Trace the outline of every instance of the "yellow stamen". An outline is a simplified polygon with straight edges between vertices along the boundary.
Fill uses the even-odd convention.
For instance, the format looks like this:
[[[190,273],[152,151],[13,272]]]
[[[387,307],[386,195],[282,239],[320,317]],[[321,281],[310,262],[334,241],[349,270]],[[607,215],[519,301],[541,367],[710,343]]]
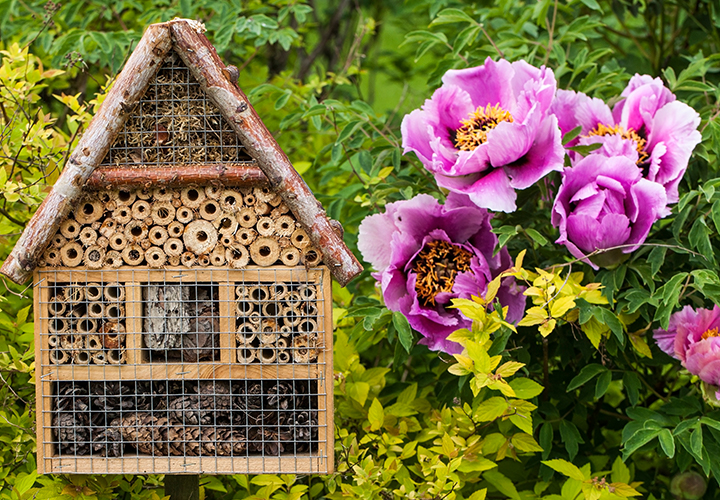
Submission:
[[[420,302],[424,305],[435,305],[435,298],[438,293],[445,292],[451,292],[454,285],[454,281],[458,272],[464,272],[470,270],[471,252],[463,248],[441,240],[436,240],[426,244],[413,263],[413,269],[416,274],[416,281],[415,288]]]
[[[717,327],[715,327],[717,328],[709,329],[702,334],[702,338],[703,340],[707,339],[711,337],[719,337],[720,335],[720,334]]]
[[[513,122],[513,117],[509,112],[503,109],[498,105],[492,106],[488,104],[485,108],[481,106],[471,113],[467,119],[461,120],[462,126],[456,130],[454,141],[455,147],[461,150],[468,151],[472,151],[487,141],[487,133],[494,128],[502,121]]]
[[[616,125],[611,127],[603,124],[598,124],[597,127],[589,132],[586,137],[597,136],[616,135],[624,139],[633,140],[636,145],[636,149],[638,153],[638,159],[637,164],[642,164],[647,160],[649,156],[645,149],[646,143],[646,139],[642,138],[636,131],[631,128],[626,130],[620,125]]]

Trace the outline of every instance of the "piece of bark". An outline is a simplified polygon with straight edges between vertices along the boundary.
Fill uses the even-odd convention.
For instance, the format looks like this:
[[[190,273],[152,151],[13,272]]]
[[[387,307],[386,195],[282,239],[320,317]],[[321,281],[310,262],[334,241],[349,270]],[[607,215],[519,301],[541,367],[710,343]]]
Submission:
[[[83,187],[92,173],[104,158],[113,142],[165,58],[172,44],[167,24],[155,24],[148,27],[99,109],[69,158],[53,188],[26,227],[10,255],[5,261],[0,271],[16,283],[22,283],[29,279],[47,244],[74,207],[83,192]]]
[[[189,299],[189,288],[181,285],[159,285],[151,284],[147,287],[146,296],[146,317],[144,321],[145,334],[143,335],[146,346],[153,350],[160,350],[175,349],[182,346],[182,334],[190,331],[190,321],[186,309],[186,304]]]
[[[267,177],[254,161],[250,161],[237,164],[221,165],[196,165],[190,166],[180,165],[155,168],[100,167],[95,170],[90,177],[86,185],[93,188],[106,188],[119,186],[128,187],[140,187],[148,185],[157,186],[186,186],[192,184],[203,184],[213,182],[218,182],[228,185],[255,186],[267,183]]]

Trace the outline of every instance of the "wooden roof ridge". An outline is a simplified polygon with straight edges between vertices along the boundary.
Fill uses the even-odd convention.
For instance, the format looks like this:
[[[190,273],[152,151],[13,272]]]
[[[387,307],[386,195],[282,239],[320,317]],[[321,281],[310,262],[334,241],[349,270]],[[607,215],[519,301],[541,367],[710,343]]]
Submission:
[[[257,179],[261,171],[305,229],[314,245],[322,251],[325,262],[340,285],[344,286],[364,269],[343,241],[341,226],[328,218],[323,208],[262,121],[237,83],[237,74],[223,64],[213,46],[204,35],[204,25],[194,20],[176,19],[168,22],[149,25],[101,106],[73,151],[56,183],[27,225],[20,238],[0,269],[1,273],[20,285],[28,280],[47,246],[82,194],[95,169],[100,165],[122,127],[171,49],[178,54],[207,95],[219,109],[259,168],[253,172],[254,167],[245,165],[237,170],[237,175],[247,175],[246,180]],[[213,169],[221,176],[234,175],[230,165],[204,166],[208,172]],[[113,173],[104,167],[90,185],[101,185]],[[177,175],[182,175],[184,167],[177,167]],[[184,171],[189,174],[195,166]]]

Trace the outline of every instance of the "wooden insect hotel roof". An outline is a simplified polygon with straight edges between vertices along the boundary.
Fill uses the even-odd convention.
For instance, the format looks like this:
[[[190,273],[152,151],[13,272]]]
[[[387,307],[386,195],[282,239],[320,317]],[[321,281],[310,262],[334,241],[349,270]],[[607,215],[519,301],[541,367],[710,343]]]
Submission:
[[[321,251],[323,260],[342,287],[362,271],[362,267],[343,242],[341,225],[327,217],[322,207],[259,117],[238,84],[238,70],[232,66],[225,66],[204,34],[204,26],[196,21],[178,19],[149,26],[71,155],[60,177],[25,229],[0,271],[18,284],[27,281],[42,261],[43,253],[86,191],[107,188],[150,188],[166,186],[207,185],[212,184],[249,187],[266,184],[278,195],[308,235],[313,246]],[[195,150],[187,137],[182,134],[183,127],[192,128],[192,123],[174,124],[175,142],[183,144],[183,148],[160,148],[168,134],[167,124],[153,116],[155,148],[134,142],[127,131],[129,120],[144,120],[139,104],[152,98],[148,89],[161,85],[160,73],[185,70],[189,79],[199,84],[199,97],[210,99],[207,105],[220,113],[216,116],[207,111],[206,116],[218,121],[208,128],[215,131],[214,137],[203,137],[203,148]],[[172,100],[158,101],[154,106],[174,106]],[[196,92],[188,86],[183,90],[181,84],[177,92]],[[183,115],[182,109],[174,109],[172,114]]]

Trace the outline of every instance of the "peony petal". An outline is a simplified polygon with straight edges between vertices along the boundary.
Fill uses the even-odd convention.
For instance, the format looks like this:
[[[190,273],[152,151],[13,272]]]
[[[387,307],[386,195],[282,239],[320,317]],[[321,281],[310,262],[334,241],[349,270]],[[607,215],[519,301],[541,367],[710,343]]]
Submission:
[[[555,98],[550,108],[550,113],[556,116],[559,127],[563,136],[580,125],[579,124],[576,115],[577,104],[581,94],[571,91],[558,89]],[[564,146],[572,147],[578,143],[578,137]]]
[[[635,75],[623,94],[626,100],[620,101],[613,111],[615,121],[627,130],[631,129],[646,134],[651,133],[652,121],[657,111],[667,104],[675,100],[675,97],[663,84],[660,78],[650,79],[646,76]]]
[[[493,129],[488,132],[487,136],[488,156],[493,167],[501,167],[512,163],[524,156],[532,146],[538,131],[541,117],[541,111],[538,106],[535,106],[528,115],[525,121],[521,123],[516,121],[512,122],[501,122]]]
[[[600,224],[597,249],[608,249],[622,245],[627,241],[631,233],[630,222],[627,216],[615,213],[604,216]]]
[[[358,247],[365,261],[371,263],[376,270],[381,271],[387,268],[390,263],[391,255],[391,239],[387,237],[396,230],[391,213],[385,213],[383,214],[375,214],[365,218],[360,224],[358,234]]]
[[[577,215],[573,213],[567,219],[567,238],[573,242],[585,254],[589,254],[599,248],[598,240],[601,235],[600,230],[600,223],[597,219],[583,215]]]
[[[515,106],[515,99],[511,83],[514,73],[512,66],[509,62],[503,59],[496,63],[489,56],[482,66],[458,70],[448,70],[442,78],[443,85],[454,85],[466,91],[470,96],[474,107],[490,105],[492,106],[499,105],[504,109],[508,110]]]

